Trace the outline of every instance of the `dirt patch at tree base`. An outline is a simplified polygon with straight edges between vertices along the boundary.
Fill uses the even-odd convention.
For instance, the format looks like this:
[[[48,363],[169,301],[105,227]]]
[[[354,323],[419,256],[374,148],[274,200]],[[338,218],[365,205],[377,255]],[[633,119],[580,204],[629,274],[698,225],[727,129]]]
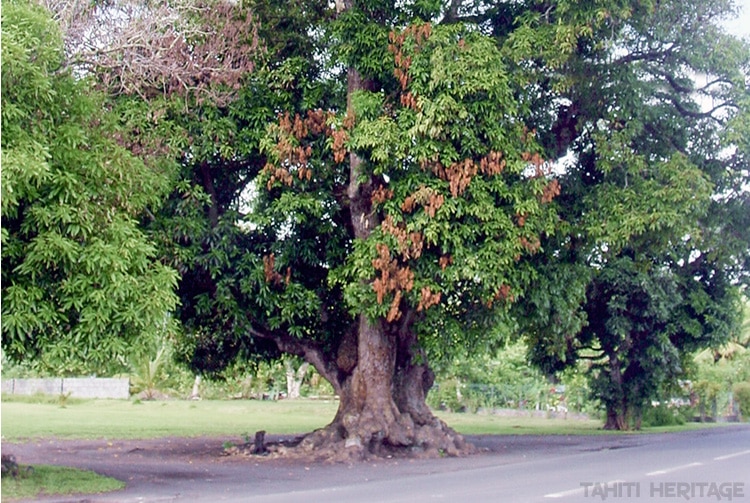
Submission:
[[[345,441],[338,441],[315,448],[312,442],[305,443],[305,437],[300,437],[296,439],[265,443],[266,452],[258,452],[258,446],[253,442],[246,443],[239,445],[232,445],[225,448],[222,455],[229,457],[241,457],[258,460],[282,460],[305,463],[352,463],[383,459],[435,459],[447,457],[465,457],[479,452],[472,444],[466,443],[463,449],[449,454],[434,446],[419,446],[403,447],[383,446],[376,452],[370,452],[361,446],[347,446]]]

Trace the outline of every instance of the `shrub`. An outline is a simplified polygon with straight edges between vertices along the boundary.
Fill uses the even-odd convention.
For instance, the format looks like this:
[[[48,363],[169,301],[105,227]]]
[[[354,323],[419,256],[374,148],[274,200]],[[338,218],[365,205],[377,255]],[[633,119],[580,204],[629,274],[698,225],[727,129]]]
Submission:
[[[436,385],[429,393],[427,399],[428,405],[434,408],[454,412],[464,409],[464,405],[462,402],[462,398],[460,390],[461,386],[459,381],[454,378],[450,378]]]
[[[663,405],[651,407],[646,407],[643,412],[642,423],[643,427],[651,427],[666,426],[681,425],[685,423],[684,419],[677,409],[667,407]]]
[[[733,395],[736,402],[738,403],[742,417],[746,420],[750,420],[750,382],[741,382],[734,385],[733,390]]]

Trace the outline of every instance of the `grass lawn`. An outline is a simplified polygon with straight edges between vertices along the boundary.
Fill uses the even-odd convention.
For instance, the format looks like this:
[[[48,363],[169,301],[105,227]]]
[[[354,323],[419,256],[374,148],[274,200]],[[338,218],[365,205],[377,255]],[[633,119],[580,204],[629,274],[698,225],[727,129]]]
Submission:
[[[333,400],[261,401],[254,400],[218,401],[151,401],[137,402],[121,400],[68,400],[63,408],[55,398],[4,398],[2,404],[2,438],[9,441],[45,437],[97,439],[123,439],[154,438],[170,436],[241,436],[265,429],[269,434],[291,434],[308,432],[327,425],[335,415],[338,403]],[[462,434],[604,434],[599,420],[553,419],[526,416],[506,417],[496,415],[438,412],[439,417]],[[673,427],[647,428],[643,432],[663,432],[707,427],[699,423]]]
[[[94,494],[119,490],[125,487],[125,483],[108,477],[101,476],[92,472],[64,467],[41,465],[35,465],[32,471],[27,471],[27,467],[21,465],[21,473],[15,478],[8,476],[2,477],[2,501],[10,501],[18,499],[25,499],[48,495],[83,494]]]
[[[301,433],[319,428],[332,421],[338,404],[332,400],[266,401],[245,400],[239,401],[143,401],[107,400],[67,401],[64,407],[51,400],[7,400],[5,396],[2,403],[2,436],[4,440],[15,440],[46,437],[69,438],[145,439],[172,436],[213,436],[253,434],[259,430],[280,434]]]

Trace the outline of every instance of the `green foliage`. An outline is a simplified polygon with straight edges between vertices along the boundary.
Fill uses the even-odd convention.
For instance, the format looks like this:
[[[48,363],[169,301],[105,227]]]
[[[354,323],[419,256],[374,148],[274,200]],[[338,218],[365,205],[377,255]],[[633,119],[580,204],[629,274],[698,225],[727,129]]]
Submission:
[[[659,406],[645,407],[642,420],[644,427],[653,427],[668,426],[681,425],[685,423],[684,419],[680,414],[677,409],[670,408],[664,405],[657,405]]]
[[[146,400],[150,400],[168,397],[185,397],[189,395],[189,388],[192,383],[192,375],[184,368],[176,364],[174,357],[174,343],[162,334],[151,340],[143,341],[130,359],[130,371],[131,395],[136,395]]]
[[[429,394],[427,403],[433,408],[453,412],[465,411],[467,407],[466,403],[463,399],[461,391],[461,382],[455,378],[449,378],[440,381],[435,389]]]
[[[739,408],[743,418],[750,418],[750,382],[741,382],[733,385],[733,394],[734,398],[739,405]]]
[[[524,409],[543,408],[554,405],[549,394],[550,384],[538,370],[528,365],[526,358],[527,348],[521,341],[507,345],[493,353],[455,356],[451,362],[442,364],[436,380],[437,386],[428,396],[428,402],[432,407],[452,411],[475,411],[480,408],[489,410],[503,408]]]
[[[158,262],[155,249],[135,222],[143,210],[159,205],[170,178],[134,156],[116,140],[123,137],[117,117],[110,113],[105,97],[91,92],[89,82],[75,77],[61,66],[63,50],[58,31],[47,13],[25,1],[3,1],[2,134],[2,242],[3,246],[2,285],[3,349],[10,359],[31,361],[41,369],[68,374],[86,372],[106,373],[122,368],[131,346],[142,336],[157,330],[177,301],[172,291],[177,279],[175,272]]]
[[[530,11],[521,16],[521,27],[509,37],[505,48],[520,62],[538,52],[546,65],[525,67],[531,80],[551,68],[557,69],[548,82],[539,84],[544,91],[528,97],[530,121],[539,129],[539,140],[549,155],[567,157],[560,177],[561,195],[554,201],[563,222],[557,234],[541,243],[544,253],[532,258],[537,274],[534,287],[519,305],[520,319],[529,342],[531,360],[551,374],[582,360],[590,361],[591,392],[603,402],[622,428],[630,417],[637,426],[641,408],[683,374],[685,355],[701,348],[718,346],[732,335],[737,323],[737,285],[745,279],[750,237],[746,230],[748,199],[741,186],[748,181],[747,152],[736,132],[743,129],[745,82],[750,56],[747,46],[723,32],[719,21],[732,7],[727,1],[694,6],[670,1],[655,8],[633,3],[581,5],[557,2],[544,14]],[[690,75],[707,74],[726,85],[701,87]],[[707,111],[698,95],[719,105]],[[673,30],[675,25],[696,27],[690,30]],[[676,45],[687,49],[676,52],[669,50]],[[731,154],[720,153],[731,144]]]
[[[728,341],[718,346],[710,347],[699,351],[694,355],[692,365],[689,370],[693,384],[693,388],[701,410],[701,416],[726,413],[731,414],[729,398],[734,386],[750,379],[750,352],[746,349],[747,342],[743,325],[739,326]],[[746,315],[747,305],[747,298],[743,298],[743,304]]]
[[[534,143],[525,141],[503,56],[491,39],[460,25],[446,26],[413,25],[393,37],[397,70],[402,70],[401,107],[395,107],[384,94],[355,95],[353,102],[357,119],[348,145],[366,160],[368,174],[388,177],[387,187],[394,194],[380,205],[384,224],[374,230],[367,243],[356,243],[345,265],[332,271],[333,280],[342,287],[351,312],[366,312],[371,318],[389,317],[400,295],[413,308],[422,304],[427,291],[444,299],[435,309],[426,309],[424,334],[435,333],[437,337],[475,333],[468,323],[461,331],[432,329],[447,318],[482,310],[480,305],[500,304],[524,290],[533,273],[517,263],[520,256],[533,254],[540,234],[553,231],[554,217],[543,196],[550,189],[549,180],[539,174],[526,177],[521,175],[531,162]],[[413,287],[381,293],[370,285],[373,263],[386,245],[403,269],[413,273]],[[402,236],[417,240],[419,252],[410,252]],[[448,306],[447,300],[461,298]]]

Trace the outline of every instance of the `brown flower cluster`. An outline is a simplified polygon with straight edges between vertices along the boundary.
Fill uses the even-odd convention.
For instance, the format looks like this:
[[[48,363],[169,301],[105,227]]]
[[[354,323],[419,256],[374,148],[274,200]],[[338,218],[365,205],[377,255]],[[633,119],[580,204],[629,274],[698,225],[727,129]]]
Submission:
[[[446,168],[438,161],[423,160],[421,164],[422,169],[428,169],[441,179],[449,182],[450,191],[453,197],[456,197],[463,194],[473,178],[479,173],[489,176],[493,176],[501,174],[504,170],[507,164],[501,152],[492,151],[487,155],[481,158],[478,162],[468,158],[461,161],[457,162]]]
[[[354,128],[355,118],[351,111],[347,111],[343,121],[343,129],[337,130],[331,130],[330,134],[333,139],[332,149],[334,154],[334,160],[336,163],[340,163],[344,161],[348,153],[346,149],[346,143],[349,138],[349,132]]]
[[[432,218],[435,216],[437,210],[443,205],[445,200],[444,196],[432,188],[424,186],[422,186],[413,194],[406,197],[401,207],[404,212],[411,213],[417,205],[423,206],[426,214]]]
[[[426,23],[419,25],[413,25],[408,27],[401,33],[389,32],[389,51],[394,54],[394,76],[399,82],[403,93],[400,97],[400,102],[402,106],[416,110],[418,110],[418,104],[416,98],[411,92],[407,90],[409,83],[409,77],[408,72],[412,62],[411,56],[404,55],[403,48],[405,41],[410,38],[413,38],[415,46],[414,51],[419,52],[421,45],[430,37],[432,28],[430,23]]]
[[[267,189],[270,190],[277,181],[287,186],[291,186],[293,181],[293,176],[289,172],[289,171],[281,167],[277,167],[270,163],[268,163],[264,166],[263,171],[264,173],[269,176],[267,183]]]
[[[280,116],[276,127],[279,139],[276,145],[276,153],[280,166],[268,162],[262,171],[268,176],[267,187],[269,191],[277,181],[290,187],[293,182],[293,176],[290,170],[295,169],[299,180],[311,180],[313,172],[308,162],[312,154],[312,148],[308,141],[322,134],[332,137],[335,133],[328,123],[334,112],[319,110],[309,110],[304,118],[297,114],[292,117],[288,112]]]
[[[442,255],[439,260],[439,264],[442,270],[444,271],[448,266],[449,265],[453,264],[453,257],[449,255]]]
[[[541,247],[541,243],[538,237],[533,237],[529,239],[523,236],[519,238],[521,244],[527,251],[531,253],[535,253]]]
[[[373,268],[380,272],[380,276],[373,281],[373,288],[376,293],[378,304],[382,304],[386,295],[390,293],[394,294],[386,318],[389,323],[400,318],[401,312],[399,307],[405,291],[408,292],[412,290],[414,285],[414,273],[407,267],[401,267],[396,259],[392,258],[390,250],[386,244],[381,243],[376,245],[377,247],[378,257],[372,261]]]
[[[492,176],[501,174],[506,166],[506,162],[501,152],[492,151],[486,156],[481,159],[479,168],[481,173]]]
[[[341,163],[345,160],[347,152],[345,145],[349,138],[348,132],[344,129],[336,130],[332,132],[333,143],[332,148],[334,155],[334,161],[337,163]]]
[[[511,288],[508,284],[503,284],[496,292],[494,296],[487,301],[487,305],[490,309],[494,303],[498,301],[506,301],[514,302],[514,297],[511,292]]]
[[[532,165],[534,169],[533,177],[536,178],[545,176],[549,173],[544,160],[539,153],[532,153],[527,151],[522,153],[522,160]]]
[[[557,179],[552,179],[544,188],[540,201],[545,204],[549,203],[556,197],[560,194],[561,188],[559,183]]]
[[[456,197],[463,194],[463,193],[470,183],[472,178],[477,174],[478,168],[476,164],[470,159],[466,159],[460,162],[455,163],[446,169],[446,172],[449,183],[450,191],[453,197]]]
[[[388,200],[392,199],[393,195],[394,195],[393,190],[385,188],[383,185],[379,185],[373,192],[371,198],[373,205],[379,205]]]
[[[275,270],[275,255],[272,253],[263,257],[264,272],[265,280],[268,283],[279,287],[283,282],[286,286],[290,283],[291,277],[291,268],[287,268],[286,274],[285,278]]]
[[[421,293],[420,300],[417,307],[417,312],[422,311],[428,309],[434,305],[438,304],[441,299],[441,292],[432,292],[429,287],[421,287]]]
[[[550,164],[545,162],[538,153],[523,152],[522,159],[530,164],[534,168],[533,178],[545,178],[550,176],[552,172]],[[560,194],[561,188],[558,179],[551,179],[543,189],[540,199],[540,203],[547,204]]]
[[[381,224],[381,229],[385,232],[395,237],[398,245],[398,250],[403,260],[416,259],[421,256],[423,249],[424,243],[422,234],[417,232],[408,233],[402,224],[397,226],[390,215],[385,218]]]

